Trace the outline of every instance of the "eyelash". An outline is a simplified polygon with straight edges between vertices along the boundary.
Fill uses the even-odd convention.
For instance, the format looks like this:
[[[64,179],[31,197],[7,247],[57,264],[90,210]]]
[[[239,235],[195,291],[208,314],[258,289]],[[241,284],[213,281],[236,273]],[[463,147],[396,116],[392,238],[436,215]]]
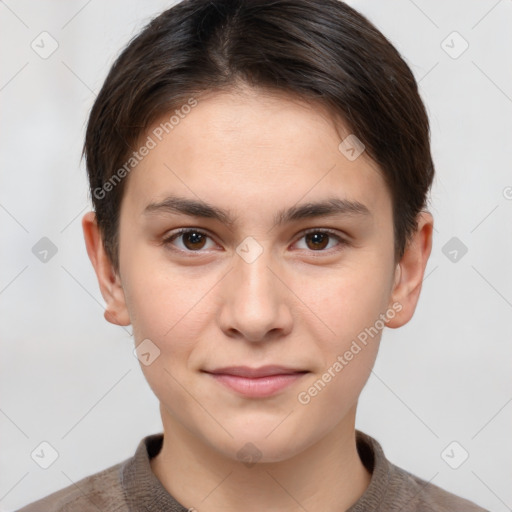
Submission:
[[[173,241],[181,236],[191,233],[196,233],[204,236],[210,239],[213,239],[210,235],[201,229],[193,228],[182,228],[163,239],[163,245],[168,247],[177,252],[193,254],[195,253],[200,254],[206,251],[200,250],[195,251],[178,249],[171,245]],[[339,250],[345,246],[349,246],[349,242],[331,230],[326,228],[321,229],[317,228],[311,228],[301,233],[299,240],[305,237],[306,235],[314,233],[319,233],[328,235],[338,241],[338,249],[334,248],[328,249],[320,249],[316,251],[313,250],[307,251],[313,253],[329,253],[334,250]]]

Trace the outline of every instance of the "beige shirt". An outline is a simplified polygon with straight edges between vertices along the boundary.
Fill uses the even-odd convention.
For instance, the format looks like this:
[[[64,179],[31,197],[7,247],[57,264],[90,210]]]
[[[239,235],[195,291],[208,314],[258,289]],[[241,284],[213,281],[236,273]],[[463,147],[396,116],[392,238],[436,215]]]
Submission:
[[[143,439],[139,444],[134,456],[123,462],[87,477],[76,483],[19,510],[21,512],[185,512],[189,510],[174,499],[165,489],[151,470],[150,459],[158,453],[162,446],[163,434],[154,434]],[[484,509],[419,478],[394,465],[387,460],[379,443],[374,439],[360,431],[356,431],[357,448],[362,461],[372,475],[370,484],[362,496],[347,512],[489,512]]]

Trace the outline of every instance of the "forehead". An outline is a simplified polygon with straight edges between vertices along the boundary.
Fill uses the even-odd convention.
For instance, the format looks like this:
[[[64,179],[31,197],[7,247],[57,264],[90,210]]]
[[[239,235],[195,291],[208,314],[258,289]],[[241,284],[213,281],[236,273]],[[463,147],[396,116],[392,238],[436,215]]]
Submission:
[[[150,202],[162,201],[168,194],[199,198],[209,203],[232,208],[252,208],[255,213],[263,207],[262,198],[275,209],[279,205],[317,199],[334,193],[343,199],[357,201],[378,207],[389,207],[390,198],[380,170],[364,152],[354,160],[349,159],[339,148],[340,142],[350,135],[350,131],[339,118],[331,114],[325,106],[282,93],[273,93],[252,89],[245,89],[233,92],[209,93],[195,98],[195,106],[176,110],[161,117],[140,139],[140,145],[151,139],[152,148],[129,175],[125,191],[127,202],[141,213]]]

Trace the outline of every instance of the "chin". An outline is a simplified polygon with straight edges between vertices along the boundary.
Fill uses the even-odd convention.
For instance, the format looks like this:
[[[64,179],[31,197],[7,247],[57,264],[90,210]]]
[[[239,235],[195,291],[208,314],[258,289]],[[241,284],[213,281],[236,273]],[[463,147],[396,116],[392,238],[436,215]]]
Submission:
[[[257,428],[254,424],[252,429],[233,429],[229,431],[234,437],[227,439],[225,435],[222,440],[209,438],[209,443],[213,448],[227,458],[244,463],[248,468],[257,463],[278,463],[291,459],[305,450],[314,443],[322,434],[316,434],[308,435],[303,429],[300,435],[296,435],[292,429],[279,426],[275,431],[271,431],[280,423],[276,421],[271,428]]]

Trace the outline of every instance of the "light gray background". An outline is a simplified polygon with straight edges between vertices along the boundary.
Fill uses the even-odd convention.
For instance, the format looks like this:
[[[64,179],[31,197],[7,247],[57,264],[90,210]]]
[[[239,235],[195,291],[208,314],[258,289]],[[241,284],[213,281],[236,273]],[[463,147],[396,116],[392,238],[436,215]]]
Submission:
[[[80,219],[89,208],[85,171],[80,155],[86,116],[115,56],[149,19],[172,4],[165,1],[16,1],[0,2],[1,181],[0,186],[1,259],[0,274],[1,349],[0,452],[0,509],[7,512],[131,456],[142,436],[162,430],[157,405],[133,354],[130,330],[108,324],[103,318],[104,303],[84,247]],[[422,296],[414,319],[402,329],[385,331],[378,361],[360,402],[357,427],[379,439],[391,461],[448,490],[468,498],[493,511],[512,510],[512,388],[511,384],[512,242],[512,66],[512,0],[450,1],[375,0],[348,2],[370,18],[400,50],[416,75],[431,118],[433,151],[437,173],[430,206],[436,223],[433,253],[427,269]],[[30,453],[44,440],[60,453],[55,463],[44,471],[32,459]],[[454,439],[470,454],[458,469],[452,469],[440,455]],[[46,30],[60,45],[48,59],[41,58],[30,46]],[[40,238],[47,237],[57,246],[58,253],[44,264],[31,251]],[[456,236],[469,250],[454,263],[443,252],[443,246]],[[465,43],[451,32],[457,31],[470,46],[459,58],[452,58]],[[460,458],[461,448],[455,447],[451,460]]]

